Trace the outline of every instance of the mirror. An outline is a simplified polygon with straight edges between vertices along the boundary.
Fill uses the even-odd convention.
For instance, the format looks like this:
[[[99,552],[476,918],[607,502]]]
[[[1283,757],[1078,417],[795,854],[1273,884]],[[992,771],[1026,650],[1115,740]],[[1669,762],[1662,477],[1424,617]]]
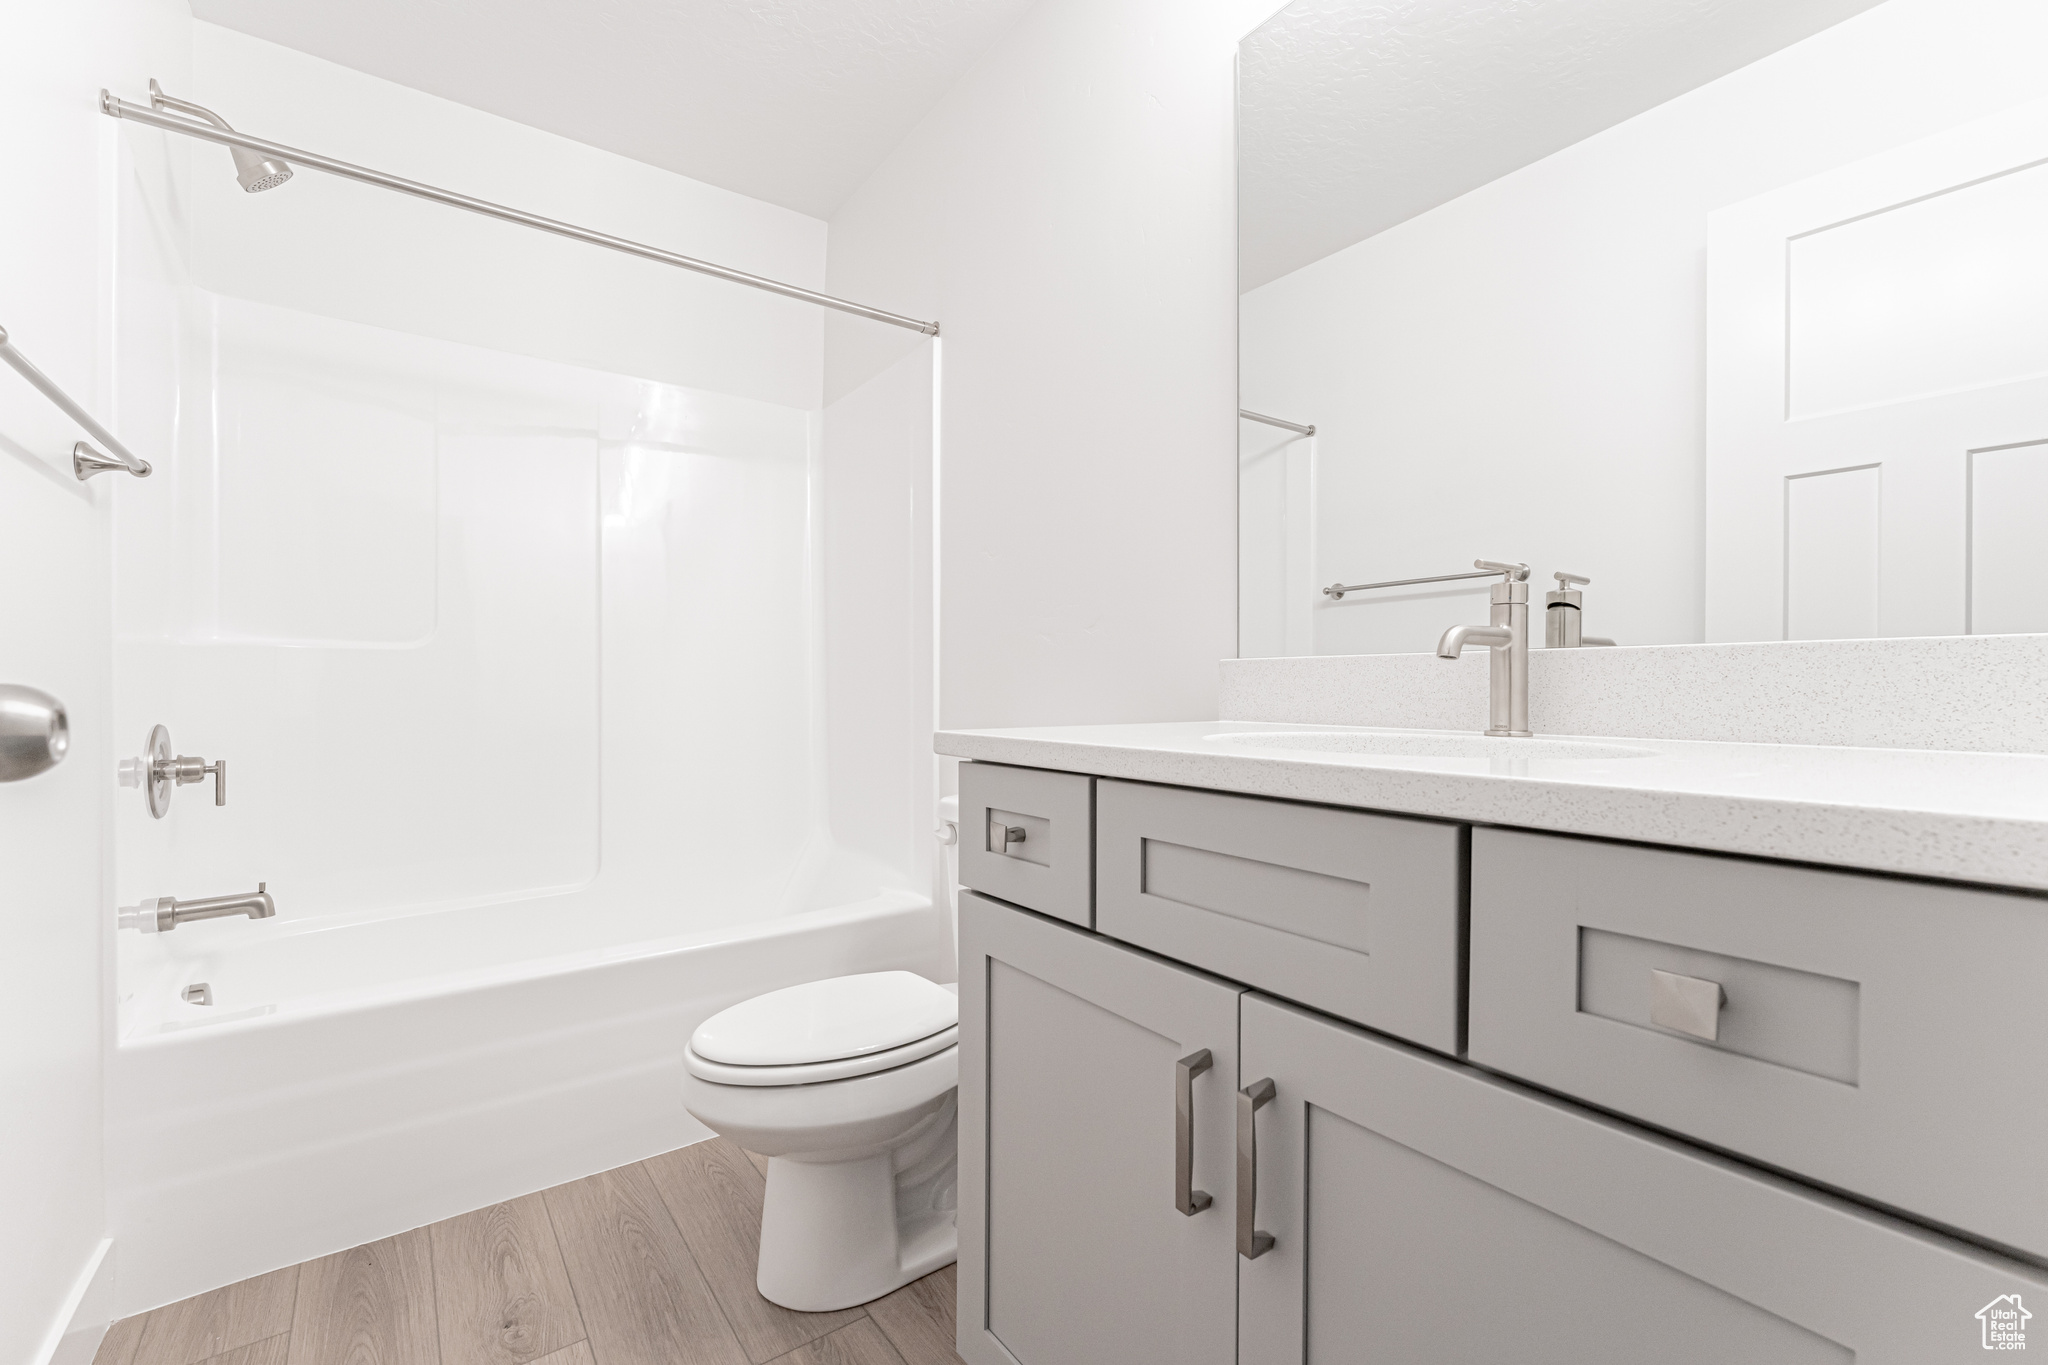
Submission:
[[[1529,563],[1533,620],[1559,571],[1584,577],[1582,632],[1626,645],[2048,631],[2048,599],[2031,589],[2048,513],[2048,75],[2028,63],[2048,34],[2037,0],[1504,0],[1296,0],[1243,42],[1239,55],[1240,442],[1240,653],[1247,656],[1428,651],[1448,625],[1486,621],[1489,579],[1476,577],[1334,593],[1339,588],[1468,573],[1475,558]]]

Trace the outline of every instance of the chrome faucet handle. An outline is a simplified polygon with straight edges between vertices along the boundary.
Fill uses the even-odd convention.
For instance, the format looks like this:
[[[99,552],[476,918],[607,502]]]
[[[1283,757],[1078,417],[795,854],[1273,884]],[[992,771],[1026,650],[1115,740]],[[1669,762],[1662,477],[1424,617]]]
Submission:
[[[1572,585],[1588,586],[1592,580],[1583,576],[1561,572],[1554,572],[1552,576],[1558,581],[1560,591],[1569,590]]]
[[[1525,582],[1530,576],[1530,567],[1525,563],[1510,564],[1480,559],[1475,559],[1474,568],[1487,571],[1502,573],[1509,582]]]
[[[214,780],[214,804],[220,807],[226,805],[225,784],[225,760],[217,760],[209,765],[203,757],[180,756],[170,762],[170,771],[177,785],[185,785],[204,781],[210,775]]]
[[[203,757],[173,756],[169,734],[165,725],[152,727],[142,758],[121,760],[118,772],[120,786],[144,788],[151,816],[161,820],[168,812],[174,787],[205,781],[209,775],[214,779],[214,805],[226,805],[225,778],[225,759],[209,763]]]

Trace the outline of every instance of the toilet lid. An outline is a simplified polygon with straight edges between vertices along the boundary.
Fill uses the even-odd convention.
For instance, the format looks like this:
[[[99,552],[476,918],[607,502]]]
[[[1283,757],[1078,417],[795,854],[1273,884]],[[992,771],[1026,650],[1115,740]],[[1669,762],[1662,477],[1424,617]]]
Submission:
[[[726,1009],[705,1021],[690,1038],[690,1050],[710,1062],[747,1066],[791,1066],[857,1057],[901,1047],[954,1027],[958,1019],[958,998],[946,988],[904,970],[829,978],[763,994]]]

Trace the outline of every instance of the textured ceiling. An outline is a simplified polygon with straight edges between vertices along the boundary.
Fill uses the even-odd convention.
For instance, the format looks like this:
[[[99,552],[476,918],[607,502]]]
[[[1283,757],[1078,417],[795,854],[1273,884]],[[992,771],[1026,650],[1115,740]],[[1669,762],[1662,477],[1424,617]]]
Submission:
[[[1243,42],[1240,63],[1240,201],[1241,287],[1253,289],[1874,6],[1879,0],[1296,0]]]
[[[192,0],[195,17],[738,192],[820,217],[832,212],[1032,0]]]

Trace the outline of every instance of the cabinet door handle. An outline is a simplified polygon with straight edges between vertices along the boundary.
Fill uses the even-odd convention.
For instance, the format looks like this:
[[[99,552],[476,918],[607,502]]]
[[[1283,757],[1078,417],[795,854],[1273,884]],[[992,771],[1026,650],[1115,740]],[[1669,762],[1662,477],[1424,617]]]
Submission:
[[[1237,1102],[1236,1240],[1238,1253],[1246,1259],[1255,1259],[1273,1247],[1274,1239],[1271,1234],[1256,1230],[1257,1174],[1256,1112],[1275,1097],[1275,1084],[1271,1078],[1264,1078],[1238,1091]]]
[[[1021,826],[1010,826],[1000,819],[991,817],[988,827],[988,843],[991,852],[1007,855],[1012,844],[1020,844],[1026,841],[1026,829]]]
[[[1200,1049],[1176,1062],[1175,1114],[1176,1118],[1175,1179],[1175,1207],[1184,1216],[1192,1216],[1210,1207],[1213,1201],[1208,1193],[1192,1188],[1193,1170],[1193,1125],[1192,1080],[1212,1068],[1213,1058],[1210,1049]]]

